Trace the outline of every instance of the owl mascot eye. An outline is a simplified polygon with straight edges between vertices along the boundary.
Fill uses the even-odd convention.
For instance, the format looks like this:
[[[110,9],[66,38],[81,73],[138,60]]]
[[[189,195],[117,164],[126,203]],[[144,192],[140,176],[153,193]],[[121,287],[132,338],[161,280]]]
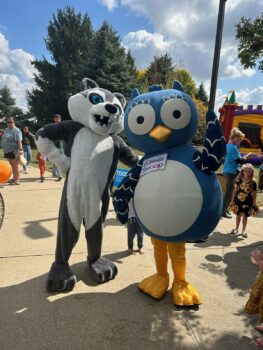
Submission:
[[[81,91],[69,98],[68,107],[72,120],[62,122],[58,124],[48,124],[36,133],[36,141],[39,151],[58,167],[66,176],[60,207],[58,222],[58,234],[55,260],[48,275],[46,287],[49,292],[63,292],[73,289],[76,282],[76,276],[71,270],[68,263],[73,247],[77,243],[81,226],[84,221],[88,252],[87,264],[92,279],[98,283],[106,282],[114,278],[117,273],[116,265],[101,256],[103,229],[103,221],[105,220],[108,208],[111,183],[119,159],[130,167],[136,165],[138,158],[117,134],[123,130],[123,115],[126,102],[124,96],[119,93],[114,93],[99,87],[97,83],[86,77],[81,84]],[[65,153],[56,148],[53,141],[63,140]]]
[[[115,193],[113,203],[119,221],[125,224],[128,218],[128,201],[133,198],[134,208],[138,221],[145,233],[151,236],[154,250],[156,273],[142,281],[138,287],[144,292],[157,299],[164,298],[169,286],[169,275],[167,270],[168,254],[171,261],[174,276],[172,290],[172,300],[175,305],[193,305],[202,303],[198,291],[188,283],[185,278],[186,261],[185,254],[185,242],[199,240],[210,235],[220,219],[222,202],[221,188],[214,172],[220,167],[225,151],[225,139],[216,115],[212,112],[208,112],[206,117],[207,123],[206,136],[202,153],[190,144],[198,125],[198,119],[196,107],[191,99],[184,91],[180,83],[175,81],[172,89],[162,90],[160,86],[151,86],[148,93],[140,94],[136,88],[133,92],[132,98],[126,110],[124,120],[125,132],[130,143],[135,147],[145,153],[144,157],[138,161],[137,165],[128,173]]]

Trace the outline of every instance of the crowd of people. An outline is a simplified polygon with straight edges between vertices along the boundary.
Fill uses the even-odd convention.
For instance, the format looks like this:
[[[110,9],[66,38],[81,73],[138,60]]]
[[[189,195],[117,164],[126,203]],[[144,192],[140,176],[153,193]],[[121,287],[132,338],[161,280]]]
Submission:
[[[7,126],[5,130],[3,131],[1,136],[2,140],[2,145],[4,156],[9,162],[11,166],[12,170],[13,178],[9,181],[10,185],[20,185],[20,173],[29,174],[29,165],[32,159],[32,146],[35,146],[35,138],[33,133],[29,129],[27,125],[22,126],[22,131],[16,126],[14,117],[8,117],[6,120]],[[45,177],[46,163],[47,160],[41,153],[37,152],[36,159],[38,162],[40,173],[40,181],[44,182]],[[56,181],[62,181],[62,175],[57,167],[53,164],[52,174]],[[61,117],[58,113],[53,116],[54,123],[61,123]],[[63,151],[63,144],[60,140],[56,142],[56,147]],[[19,169],[22,165],[22,170]]]

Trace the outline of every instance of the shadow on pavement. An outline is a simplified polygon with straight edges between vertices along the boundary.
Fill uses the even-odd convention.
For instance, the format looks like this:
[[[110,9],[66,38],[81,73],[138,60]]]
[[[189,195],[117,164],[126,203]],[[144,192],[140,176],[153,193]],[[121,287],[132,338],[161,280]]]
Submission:
[[[226,266],[225,267],[224,272],[226,276],[226,280],[228,284],[231,289],[236,289],[240,296],[248,296],[248,293],[251,287],[254,282],[259,271],[258,267],[252,264],[250,257],[251,252],[255,246],[262,244],[263,243],[259,241],[245,247],[238,247],[236,251],[229,251],[224,255],[223,262]]]
[[[208,262],[202,263],[200,267],[207,270],[213,274],[217,274],[223,276],[225,275],[226,281],[231,289],[236,289],[240,296],[246,296],[248,293],[258,273],[258,268],[252,264],[250,257],[251,252],[255,247],[259,247],[263,245],[263,241],[258,241],[248,245],[244,245],[237,247],[231,247],[231,243],[242,242],[246,242],[238,236],[231,235],[218,232],[215,232],[204,244],[195,244],[200,248],[217,247],[221,247],[225,250],[222,255],[214,254],[209,254],[204,257]]]
[[[255,341],[250,338],[246,336],[239,337],[241,336],[237,333],[231,332],[226,332],[222,337],[215,341],[212,347],[208,347],[204,349],[208,349],[233,350],[254,350],[258,349],[258,347],[255,342]]]
[[[168,304],[155,302],[138,292],[134,284],[116,293],[97,292],[76,294],[69,293],[61,295],[55,300],[44,291],[45,275],[43,275],[20,284],[8,287],[0,288],[0,313],[5,316],[1,326],[0,335],[0,349],[31,349],[115,349],[151,349],[154,345],[161,349],[165,349],[176,346],[180,349],[195,349],[195,347],[180,347],[184,339],[175,327],[176,316],[170,301]],[[83,262],[72,266],[73,271],[77,273],[79,265],[83,266]]]
[[[24,183],[29,182],[40,182],[40,176],[38,177],[24,177],[20,179],[20,181],[21,183],[26,182]],[[45,177],[44,183],[46,181],[51,182],[49,181],[55,182],[59,182],[57,181],[56,180],[56,179],[52,177]],[[63,183],[63,180],[61,180],[60,183]]]
[[[107,220],[106,218],[104,225],[105,227],[110,226],[123,226],[122,224],[118,223],[118,221],[114,218],[108,218]]]
[[[232,245],[230,244],[241,242],[245,240],[241,237],[236,235],[231,235],[228,233],[222,233],[218,231],[214,231],[212,235],[210,235],[207,241],[203,243],[197,243],[193,245],[196,247],[202,248],[217,247],[229,247]]]
[[[25,228],[24,226],[24,233],[29,237],[32,239],[39,239],[48,238],[52,236],[54,236],[55,233],[52,232],[42,226],[42,223],[47,222],[53,221],[57,221],[57,217],[53,218],[41,220],[39,220],[29,221],[25,222],[26,226]]]
[[[261,209],[255,218],[263,218],[263,209]]]
[[[103,256],[108,259],[114,262],[121,264],[124,262],[120,260],[122,259],[130,256],[130,252],[129,254],[128,250],[124,250],[126,251],[115,252],[110,254],[104,255]]]
[[[26,177],[20,179],[20,181],[21,183],[26,182],[34,182],[39,181],[39,178],[35,177],[34,178],[28,177],[24,178]]]
[[[236,333],[227,332],[219,334],[213,323],[207,327],[202,326],[202,317],[200,313],[191,311],[177,310],[172,306],[169,294],[162,302],[157,302],[138,291],[134,284],[114,293],[100,292],[91,292],[75,294],[70,293],[57,296],[47,294],[44,289],[46,274],[38,277],[19,284],[0,288],[0,313],[2,317],[0,332],[0,348],[16,350],[33,349],[90,349],[94,350],[105,349],[115,350],[146,349],[210,350],[237,349],[245,350],[256,349],[251,340]],[[79,280],[83,280],[83,262],[71,266]],[[205,344],[199,339],[199,335],[205,339]]]

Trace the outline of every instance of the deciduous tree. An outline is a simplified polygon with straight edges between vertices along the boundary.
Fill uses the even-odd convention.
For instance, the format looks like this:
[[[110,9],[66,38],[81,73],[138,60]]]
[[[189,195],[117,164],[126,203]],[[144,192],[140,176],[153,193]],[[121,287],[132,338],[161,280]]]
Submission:
[[[263,11],[260,16],[254,19],[242,17],[241,21],[236,25],[236,38],[239,42],[238,49],[238,56],[244,68],[255,68],[258,64],[258,69],[263,72]]]

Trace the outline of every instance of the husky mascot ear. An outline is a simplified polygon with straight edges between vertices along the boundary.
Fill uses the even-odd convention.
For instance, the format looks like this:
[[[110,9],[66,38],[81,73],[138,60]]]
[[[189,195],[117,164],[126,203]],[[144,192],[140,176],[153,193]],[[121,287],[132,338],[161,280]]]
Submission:
[[[126,105],[126,100],[124,96],[120,93],[116,92],[114,92],[114,95],[117,97],[121,104],[123,108],[124,110]]]
[[[99,85],[93,80],[89,78],[86,78],[82,79],[82,80],[80,84],[81,91],[87,90],[93,88],[99,87]]]

